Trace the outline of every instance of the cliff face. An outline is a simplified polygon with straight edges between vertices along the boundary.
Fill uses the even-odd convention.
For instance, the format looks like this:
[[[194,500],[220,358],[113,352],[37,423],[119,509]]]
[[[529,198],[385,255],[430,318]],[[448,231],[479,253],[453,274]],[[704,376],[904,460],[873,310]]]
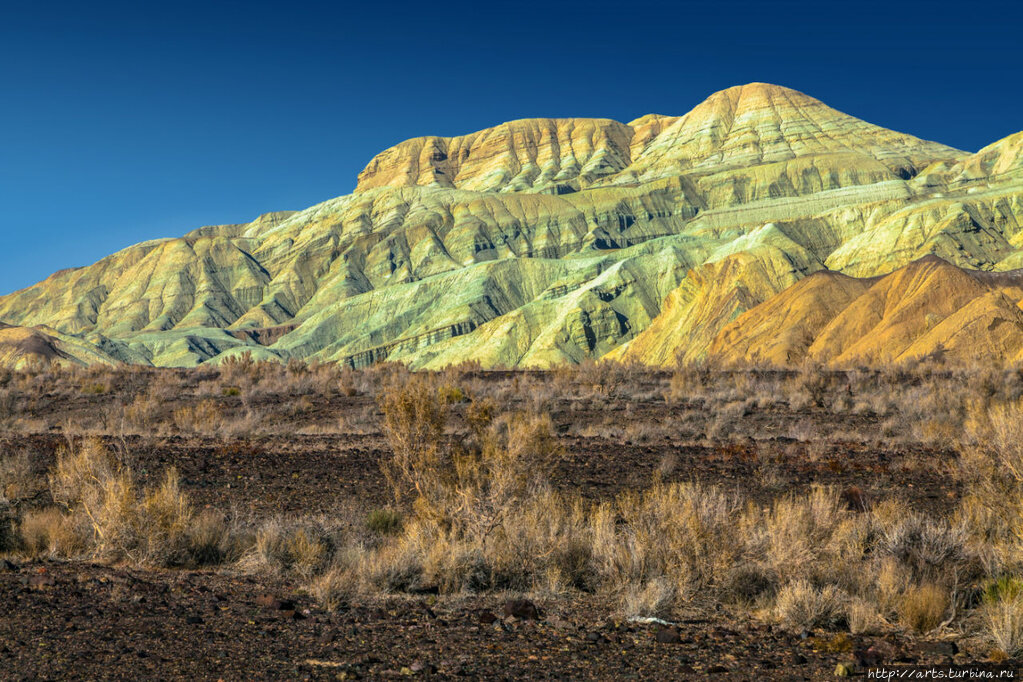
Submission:
[[[684,116],[648,115],[625,124],[605,119],[528,119],[454,138],[428,137],[409,140],[378,154],[362,172],[355,192],[300,211],[266,214],[247,224],[202,227],[182,236],[135,245],[86,267],[62,271],[29,288],[0,298],[0,319],[22,328],[44,327],[112,359],[182,367],[249,350],[264,358],[318,358],[360,365],[386,358],[432,368],[472,358],[488,366],[545,366],[607,355],[658,363],[706,357],[726,324],[817,271],[835,271],[860,278],[888,274],[930,253],[964,269],[1005,270],[1022,267],[1023,177],[1020,133],[971,154],[871,125],[788,88],[756,83],[717,92]],[[848,291],[831,301],[826,287],[798,306],[831,310],[842,306]],[[779,360],[805,352],[792,340],[768,353]]]

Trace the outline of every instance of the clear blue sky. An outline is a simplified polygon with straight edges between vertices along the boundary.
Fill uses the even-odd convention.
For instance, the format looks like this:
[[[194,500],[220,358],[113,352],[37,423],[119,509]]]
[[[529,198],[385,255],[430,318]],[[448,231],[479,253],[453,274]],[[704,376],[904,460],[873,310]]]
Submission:
[[[155,237],[180,235],[198,225],[248,221],[264,211],[302,208],[352,190],[356,175],[376,152],[414,135],[464,133],[516,118],[535,116],[599,116],[626,121],[646,113],[683,114],[713,91],[754,80],[800,89],[847,113],[890,128],[972,150],[1023,128],[1023,23],[1015,2],[978,0],[970,2],[730,2],[457,2],[240,2],[112,3],[6,2],[0,23],[0,294],[28,285],[61,268],[87,264],[129,244]]]

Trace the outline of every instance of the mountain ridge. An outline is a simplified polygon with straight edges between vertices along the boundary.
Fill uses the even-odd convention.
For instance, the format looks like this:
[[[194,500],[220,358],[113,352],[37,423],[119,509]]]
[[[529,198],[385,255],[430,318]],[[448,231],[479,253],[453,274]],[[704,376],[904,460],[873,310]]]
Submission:
[[[487,366],[548,366],[607,356],[659,363],[672,362],[681,345],[690,361],[705,357],[722,327],[816,271],[835,271],[858,277],[888,274],[930,252],[963,269],[1012,270],[1023,264],[1023,133],[1012,135],[971,154],[866,123],[792,89],[755,83],[716,92],[683,116],[645,115],[626,124],[604,119],[522,119],[454,138],[413,138],[383,151],[366,165],[355,192],[307,208],[262,214],[250,223],[201,227],[175,237],[130,246],[87,266],[59,271],[37,284],[0,298],[0,319],[20,328],[43,327],[80,340],[112,360],[183,367],[249,352],[266,359],[309,358],[358,365],[387,358],[427,369],[473,359]]]

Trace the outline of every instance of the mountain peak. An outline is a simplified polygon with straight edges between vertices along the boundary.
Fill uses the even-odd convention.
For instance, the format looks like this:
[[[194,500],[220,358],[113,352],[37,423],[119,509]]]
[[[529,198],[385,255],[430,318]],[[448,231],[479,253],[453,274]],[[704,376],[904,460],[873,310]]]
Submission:
[[[625,124],[605,118],[521,119],[458,137],[424,137],[409,139],[376,155],[359,176],[357,192],[384,186],[428,185],[477,191],[555,192],[574,191],[595,185],[631,184],[693,171],[703,173],[715,168],[736,168],[824,154],[848,154],[847,170],[875,174],[886,170],[894,177],[911,175],[935,159],[956,160],[963,155],[958,150],[885,129],[846,115],[797,90],[769,83],[755,82],[716,91],[684,116],[649,114]]]
[[[769,98],[780,97],[797,97],[817,101],[811,97],[797,90],[784,86],[762,82],[751,82],[744,84],[733,86],[713,93],[709,98],[717,96],[736,97],[765,97]]]

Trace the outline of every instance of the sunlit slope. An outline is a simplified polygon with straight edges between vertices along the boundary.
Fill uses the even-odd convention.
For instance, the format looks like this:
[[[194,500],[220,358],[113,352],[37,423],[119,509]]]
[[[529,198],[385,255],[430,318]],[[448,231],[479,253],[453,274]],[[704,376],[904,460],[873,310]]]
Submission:
[[[818,272],[753,308],[722,329],[709,348],[708,359],[729,364],[753,362],[792,366],[808,360],[842,366],[889,364],[925,357],[941,357],[950,362],[969,363],[980,361],[1016,362],[1023,353],[1023,271],[992,273],[962,269],[930,255],[880,278],[858,279],[831,272]]]
[[[684,116],[648,115],[626,124],[604,119],[533,119],[508,123],[461,137],[411,139],[377,155],[362,172],[355,192],[300,211],[265,214],[251,223],[203,227],[179,237],[136,244],[87,267],[64,270],[25,290],[0,297],[0,320],[21,327],[44,326],[92,345],[114,360],[187,367],[248,351],[261,358],[313,358],[361,365],[386,359],[428,368],[474,359],[487,366],[547,366],[607,356],[659,363],[704,357],[723,326],[812,273],[829,269],[860,277],[888,273],[931,252],[963,268],[998,270],[1020,267],[1021,186],[1019,134],[972,155],[866,123],[788,88],[757,83],[717,92]]]

